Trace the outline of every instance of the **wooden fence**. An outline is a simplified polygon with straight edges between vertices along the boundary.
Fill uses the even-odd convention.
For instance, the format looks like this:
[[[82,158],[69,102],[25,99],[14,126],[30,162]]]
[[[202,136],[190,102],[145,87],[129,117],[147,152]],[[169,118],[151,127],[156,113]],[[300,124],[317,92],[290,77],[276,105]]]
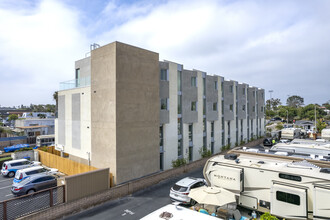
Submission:
[[[94,170],[97,170],[97,168],[83,164],[73,161],[69,159],[58,156],[55,154],[49,153],[41,150],[37,150],[39,154],[39,161],[46,166],[57,169],[61,172],[68,175],[73,175],[82,173]]]

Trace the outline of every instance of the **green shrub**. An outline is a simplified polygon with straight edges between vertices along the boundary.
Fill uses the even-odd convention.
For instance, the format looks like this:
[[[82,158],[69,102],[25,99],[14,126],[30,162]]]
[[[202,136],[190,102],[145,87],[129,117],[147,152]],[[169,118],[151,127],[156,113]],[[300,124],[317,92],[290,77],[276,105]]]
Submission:
[[[274,216],[273,216],[269,213],[268,212],[264,213],[264,214],[260,216],[260,220],[278,220],[278,218]]]
[[[201,147],[199,150],[199,154],[200,154],[202,158],[209,157],[213,154],[212,153],[211,150],[207,150],[205,147]]]
[[[279,123],[274,127],[278,130],[282,130],[283,128],[283,124],[281,123]]]
[[[240,145],[244,145],[245,143],[245,141],[243,139],[240,143]]]
[[[187,160],[184,158],[179,158],[176,160],[172,160],[172,167],[174,168],[182,166],[186,164],[187,164]]]

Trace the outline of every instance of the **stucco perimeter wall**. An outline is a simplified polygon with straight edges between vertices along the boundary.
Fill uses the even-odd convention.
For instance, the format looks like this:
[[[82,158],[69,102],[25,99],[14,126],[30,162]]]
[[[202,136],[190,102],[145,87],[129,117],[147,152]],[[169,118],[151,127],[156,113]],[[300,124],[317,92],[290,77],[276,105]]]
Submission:
[[[116,184],[153,173],[159,171],[159,111],[160,107],[159,98],[159,55],[156,53],[125,44],[119,42],[115,42],[99,48],[92,51],[91,60],[92,113],[92,166],[100,168],[110,167],[114,176],[114,180]]]

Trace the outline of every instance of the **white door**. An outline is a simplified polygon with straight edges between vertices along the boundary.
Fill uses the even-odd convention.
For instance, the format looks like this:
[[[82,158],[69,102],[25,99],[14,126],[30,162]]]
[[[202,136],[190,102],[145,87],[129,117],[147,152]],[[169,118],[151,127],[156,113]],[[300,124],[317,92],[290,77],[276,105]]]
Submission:
[[[314,190],[313,207],[313,219],[329,219],[330,215],[330,189],[325,187],[324,188],[322,187],[315,186]]]
[[[271,188],[271,214],[281,217],[291,219],[307,219],[308,215],[307,196],[307,189],[304,189],[292,186],[284,185],[278,183],[274,183]]]

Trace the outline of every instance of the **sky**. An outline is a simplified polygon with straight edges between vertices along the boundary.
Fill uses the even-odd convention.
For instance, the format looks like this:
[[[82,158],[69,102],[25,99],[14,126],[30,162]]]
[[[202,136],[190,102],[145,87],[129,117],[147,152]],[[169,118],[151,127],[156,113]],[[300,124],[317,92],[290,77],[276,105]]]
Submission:
[[[160,60],[168,60],[185,65],[184,69],[196,69],[225,77],[225,80],[233,80],[253,86],[265,89],[266,100],[270,98],[278,98],[285,104],[288,97],[294,95],[304,97],[305,104],[316,103],[321,104],[330,101],[330,1],[326,0],[167,0],[156,1],[152,0],[135,1],[131,0],[121,1],[117,0],[0,0],[0,105],[9,107],[21,105],[40,104],[54,104],[53,93],[58,90],[60,82],[74,79],[74,62],[85,57],[90,50],[90,45],[96,43],[102,46],[115,41],[119,41],[159,53]]]

